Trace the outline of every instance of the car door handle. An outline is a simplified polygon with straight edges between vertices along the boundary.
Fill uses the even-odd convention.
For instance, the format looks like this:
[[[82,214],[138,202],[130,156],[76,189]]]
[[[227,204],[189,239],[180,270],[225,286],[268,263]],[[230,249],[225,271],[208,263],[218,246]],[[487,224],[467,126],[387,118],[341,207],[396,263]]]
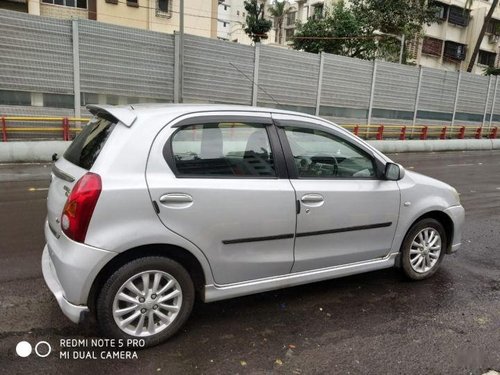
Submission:
[[[169,194],[165,194],[160,197],[159,201],[164,204],[181,204],[192,203],[193,199],[190,195],[186,194],[178,193],[167,193]]]
[[[319,194],[312,193],[310,194],[303,195],[301,199],[302,203],[307,204],[313,204],[322,203],[324,200],[323,196]]]

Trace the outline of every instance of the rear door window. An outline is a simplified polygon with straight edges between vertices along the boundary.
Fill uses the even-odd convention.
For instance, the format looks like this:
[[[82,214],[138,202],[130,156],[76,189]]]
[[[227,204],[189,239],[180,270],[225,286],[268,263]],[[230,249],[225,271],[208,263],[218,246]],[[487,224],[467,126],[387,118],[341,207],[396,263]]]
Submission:
[[[276,175],[274,159],[265,125],[252,123],[213,123],[188,126],[180,129],[173,136],[171,142],[172,166],[178,177],[200,177],[204,176],[219,177],[238,177],[242,178],[255,177],[275,177]]]
[[[64,154],[64,158],[74,164],[89,171],[98,157],[108,138],[116,124],[112,119],[104,119],[106,118],[96,116],[84,127],[68,148]]]

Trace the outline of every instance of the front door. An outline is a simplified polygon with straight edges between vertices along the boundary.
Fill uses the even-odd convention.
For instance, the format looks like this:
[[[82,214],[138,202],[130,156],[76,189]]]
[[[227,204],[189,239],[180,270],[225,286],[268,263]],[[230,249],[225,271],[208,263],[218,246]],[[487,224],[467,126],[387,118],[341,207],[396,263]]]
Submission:
[[[295,229],[295,197],[293,188],[286,174],[280,148],[276,150],[277,135],[268,114],[249,113],[246,118],[228,116],[188,120],[189,124],[166,128],[157,138],[152,148],[147,168],[147,178],[152,200],[158,203],[160,219],[167,228],[189,240],[204,252],[211,266],[216,284],[226,284],[290,273],[293,262],[293,237]],[[282,164],[281,171],[279,165],[280,156]]]
[[[297,216],[297,225],[295,247],[295,261],[292,272],[297,272],[358,262],[386,256],[390,251],[399,215],[400,193],[396,182],[383,180],[378,175],[375,159],[370,150],[359,144],[353,139],[331,128],[301,121],[292,121],[288,115],[289,120],[278,121],[280,126],[280,135],[286,152],[290,154],[291,182],[295,190],[300,210]]]

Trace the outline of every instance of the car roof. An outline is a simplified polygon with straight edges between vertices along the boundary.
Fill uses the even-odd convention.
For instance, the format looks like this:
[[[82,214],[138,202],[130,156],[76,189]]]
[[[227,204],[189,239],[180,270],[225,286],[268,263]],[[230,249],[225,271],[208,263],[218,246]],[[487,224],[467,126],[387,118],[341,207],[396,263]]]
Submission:
[[[303,113],[274,108],[258,107],[241,105],[219,104],[187,104],[157,103],[140,103],[142,104],[119,105],[115,106],[111,105],[99,105],[95,104],[87,105],[87,109],[93,114],[102,113],[108,113],[120,121],[125,125],[129,127],[134,123],[137,118],[146,115],[179,115],[186,114],[209,111],[231,111],[254,112],[261,112],[281,114],[298,115],[311,118],[315,118],[315,116]]]

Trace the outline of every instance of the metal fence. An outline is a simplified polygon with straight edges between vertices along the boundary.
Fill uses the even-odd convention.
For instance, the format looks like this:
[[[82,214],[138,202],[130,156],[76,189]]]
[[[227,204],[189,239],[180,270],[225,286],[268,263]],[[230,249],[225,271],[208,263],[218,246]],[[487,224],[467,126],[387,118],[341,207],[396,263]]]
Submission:
[[[376,61],[367,61],[328,54],[314,54],[263,45],[251,46],[187,35],[184,42],[184,51],[180,49],[179,36],[111,25],[88,20],[57,20],[0,9],[0,116],[44,116],[79,117],[88,115],[85,104],[122,104],[144,102],[191,102],[228,103],[279,107],[322,116],[340,124],[363,125],[407,126],[406,137],[418,137],[423,126],[437,129],[446,126],[455,134],[461,126],[482,127],[482,134],[490,134],[491,129],[500,125],[500,97],[497,93],[498,78]],[[178,63],[183,52],[183,67]]]

